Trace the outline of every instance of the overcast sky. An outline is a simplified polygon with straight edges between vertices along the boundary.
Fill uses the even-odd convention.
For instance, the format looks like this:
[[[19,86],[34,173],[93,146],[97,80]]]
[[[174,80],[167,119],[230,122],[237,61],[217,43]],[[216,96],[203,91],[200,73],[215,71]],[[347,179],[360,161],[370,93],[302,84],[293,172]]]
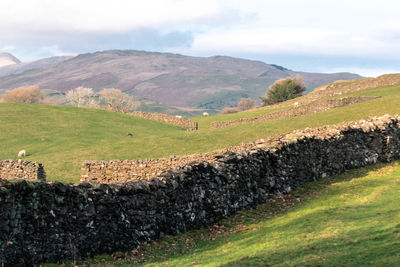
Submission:
[[[281,65],[288,68],[301,71],[330,72],[349,71],[368,76],[375,76],[383,73],[400,72],[400,0],[275,0],[200,0],[111,0],[0,0],[0,51],[12,53],[23,61],[59,55],[91,52],[110,49],[133,49],[176,53],[199,56],[226,55],[248,58]]]

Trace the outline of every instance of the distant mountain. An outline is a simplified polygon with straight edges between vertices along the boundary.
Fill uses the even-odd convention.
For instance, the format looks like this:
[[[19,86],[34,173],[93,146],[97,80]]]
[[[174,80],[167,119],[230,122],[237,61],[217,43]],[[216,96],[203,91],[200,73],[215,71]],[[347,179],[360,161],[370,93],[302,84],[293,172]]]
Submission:
[[[38,60],[36,61],[28,62],[24,63],[18,62],[17,63],[0,67],[0,77],[4,77],[6,76],[20,74],[29,70],[46,68],[64,61],[73,57],[74,56],[55,56],[57,57],[52,57]]]
[[[270,65],[263,62],[224,56],[202,57],[193,57],[167,53],[161,53],[130,50],[112,50],[101,52],[84,54],[36,69],[1,77],[2,69],[0,67],[0,91],[26,85],[36,85],[43,89],[50,89],[64,92],[79,86],[91,87],[98,91],[107,87],[115,87],[140,98],[150,100],[170,106],[219,110],[224,107],[235,105],[241,97],[250,97],[257,100],[259,96],[264,95],[269,85],[279,78],[300,74],[303,78],[309,91],[317,87],[338,80],[345,80],[362,78],[358,74],[344,73],[326,74],[316,73],[296,72],[277,65]]]
[[[0,67],[2,67],[17,64],[21,62],[17,59],[17,58],[12,55],[8,53],[0,53]]]

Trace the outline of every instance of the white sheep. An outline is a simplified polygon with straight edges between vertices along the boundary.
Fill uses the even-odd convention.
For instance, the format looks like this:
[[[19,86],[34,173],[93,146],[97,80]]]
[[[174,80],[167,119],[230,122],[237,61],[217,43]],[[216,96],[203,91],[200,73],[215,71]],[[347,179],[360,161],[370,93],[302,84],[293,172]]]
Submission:
[[[21,150],[20,152],[19,150],[18,157],[25,157],[26,155],[26,150]]]
[[[300,105],[299,102],[295,102],[294,105],[294,107],[298,107]]]
[[[209,113],[205,112],[203,112],[203,116],[209,116]]]
[[[179,115],[174,116],[179,119],[182,119],[183,117]]]

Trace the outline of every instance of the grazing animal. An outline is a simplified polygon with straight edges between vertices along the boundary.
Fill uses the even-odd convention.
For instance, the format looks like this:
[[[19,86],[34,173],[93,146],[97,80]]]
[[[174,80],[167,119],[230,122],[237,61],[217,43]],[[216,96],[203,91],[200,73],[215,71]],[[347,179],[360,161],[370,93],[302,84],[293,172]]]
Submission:
[[[298,107],[300,105],[299,102],[295,102],[294,105],[294,107]]]
[[[179,119],[182,119],[183,117],[179,115],[174,116]]]
[[[131,136],[132,138],[133,134],[129,132],[128,132],[126,134],[127,136]]]
[[[203,112],[203,116],[209,116],[209,113],[205,112]]]
[[[26,150],[21,150],[20,152],[19,150],[18,157],[25,157],[26,155]]]

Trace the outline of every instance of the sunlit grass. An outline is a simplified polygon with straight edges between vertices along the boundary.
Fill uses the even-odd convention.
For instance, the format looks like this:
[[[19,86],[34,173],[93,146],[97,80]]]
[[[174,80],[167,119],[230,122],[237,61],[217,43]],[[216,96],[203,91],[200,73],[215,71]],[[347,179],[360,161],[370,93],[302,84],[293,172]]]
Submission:
[[[139,250],[132,249],[128,254],[120,253],[117,262],[112,256],[102,255],[85,261],[93,266],[134,266],[138,265],[151,266],[400,266],[400,162],[386,164],[379,164],[360,169],[352,170],[340,175],[323,179],[319,181],[307,184],[304,188],[298,189],[284,197],[277,197],[252,210],[244,211],[221,221],[217,224],[208,228],[190,232],[177,236],[169,236],[156,243],[142,245]]]

